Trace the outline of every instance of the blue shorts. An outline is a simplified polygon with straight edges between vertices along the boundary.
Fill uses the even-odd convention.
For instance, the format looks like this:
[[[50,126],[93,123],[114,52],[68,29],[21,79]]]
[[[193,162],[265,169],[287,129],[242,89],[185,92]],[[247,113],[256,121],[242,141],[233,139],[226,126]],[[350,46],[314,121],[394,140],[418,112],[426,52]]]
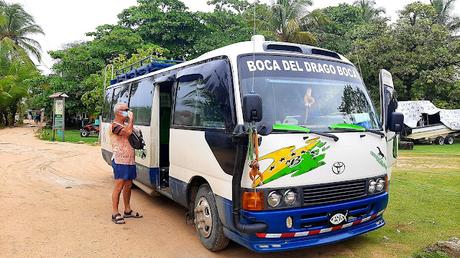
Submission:
[[[136,166],[134,165],[116,164],[113,159],[112,162],[112,166],[114,174],[114,179],[131,180],[135,179],[137,176],[136,170]]]

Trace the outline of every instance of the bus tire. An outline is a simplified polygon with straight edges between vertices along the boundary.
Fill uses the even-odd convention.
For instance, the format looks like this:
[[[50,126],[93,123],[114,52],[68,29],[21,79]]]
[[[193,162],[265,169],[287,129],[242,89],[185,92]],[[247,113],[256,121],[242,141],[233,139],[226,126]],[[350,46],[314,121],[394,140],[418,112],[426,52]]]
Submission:
[[[435,139],[435,144],[440,145],[444,145],[444,137],[440,136]]]
[[[211,251],[219,251],[227,247],[229,240],[224,234],[223,229],[223,225],[219,217],[215,200],[214,195],[208,184],[202,184],[199,188],[195,198],[194,205],[194,220],[195,228],[198,234],[200,241],[204,247]]]
[[[455,140],[453,136],[449,135],[447,136],[446,136],[445,140],[445,144],[451,145],[453,144]]]

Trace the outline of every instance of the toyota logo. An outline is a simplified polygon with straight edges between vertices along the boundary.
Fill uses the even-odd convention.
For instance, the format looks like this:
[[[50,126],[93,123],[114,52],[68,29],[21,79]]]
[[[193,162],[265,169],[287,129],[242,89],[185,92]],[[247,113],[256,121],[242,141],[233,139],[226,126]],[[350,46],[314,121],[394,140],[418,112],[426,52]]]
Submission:
[[[343,173],[345,169],[345,164],[342,162],[335,162],[332,166],[332,171],[333,173],[338,175]]]

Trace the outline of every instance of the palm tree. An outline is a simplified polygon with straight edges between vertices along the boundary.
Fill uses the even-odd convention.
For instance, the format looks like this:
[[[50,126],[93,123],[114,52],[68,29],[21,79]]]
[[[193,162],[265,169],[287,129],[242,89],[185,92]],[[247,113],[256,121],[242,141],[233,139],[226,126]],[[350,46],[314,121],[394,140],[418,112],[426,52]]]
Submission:
[[[41,27],[35,23],[34,18],[24,10],[22,6],[18,4],[8,4],[1,0],[0,1],[0,24],[0,46],[10,48],[11,54],[19,56],[24,59],[25,58],[30,60],[30,56],[36,57],[39,62],[41,61],[41,47],[38,41],[30,38],[30,35],[37,34],[44,34],[44,33]]]
[[[353,3],[354,6],[360,8],[362,17],[364,20],[368,22],[373,20],[379,16],[380,14],[385,12],[386,11],[382,8],[377,8],[375,7],[376,3],[375,0],[358,0]]]
[[[299,43],[304,44],[316,44],[317,41],[315,36],[310,32],[301,30],[302,20],[308,13],[307,8],[312,5],[312,0],[276,0],[272,6],[272,15],[271,22],[274,29],[279,40],[287,42]]]
[[[458,17],[452,16],[451,13],[454,7],[454,4],[456,0],[430,0],[431,5],[433,6],[436,11],[437,15],[437,22],[444,25],[448,27],[448,29],[455,32],[456,31],[460,28],[460,18]]]

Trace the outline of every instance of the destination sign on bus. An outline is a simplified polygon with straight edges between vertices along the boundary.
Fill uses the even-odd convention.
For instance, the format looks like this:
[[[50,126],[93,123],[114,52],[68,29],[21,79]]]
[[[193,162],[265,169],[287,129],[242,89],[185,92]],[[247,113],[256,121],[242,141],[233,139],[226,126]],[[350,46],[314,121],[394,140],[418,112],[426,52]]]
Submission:
[[[327,76],[336,79],[357,81],[361,81],[361,78],[358,72],[354,66],[343,63],[310,58],[305,58],[281,56],[261,55],[257,55],[253,56],[245,56],[240,58],[240,70],[245,76],[252,76],[253,73],[256,76],[266,76],[268,72],[273,75],[273,73],[283,73],[284,76],[288,72],[292,76],[303,76],[307,75],[310,77],[322,77]]]

